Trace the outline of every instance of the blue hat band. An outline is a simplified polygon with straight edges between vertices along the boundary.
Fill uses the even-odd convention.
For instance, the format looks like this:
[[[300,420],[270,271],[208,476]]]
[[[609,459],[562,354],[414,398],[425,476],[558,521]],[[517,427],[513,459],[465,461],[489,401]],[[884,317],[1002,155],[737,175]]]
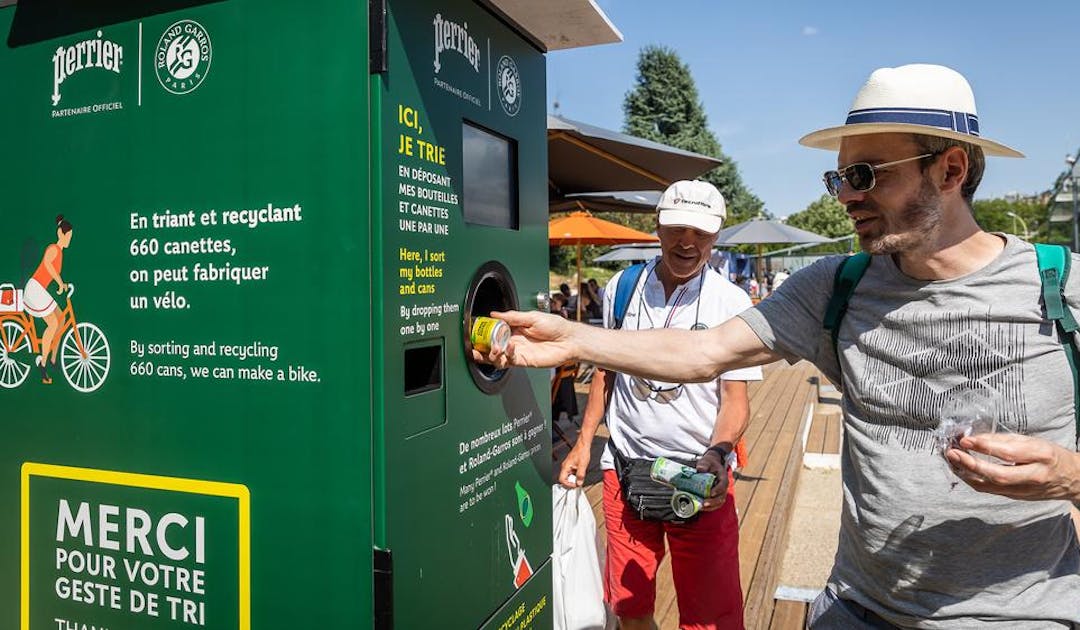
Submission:
[[[947,110],[912,108],[872,108],[868,109],[853,110],[849,113],[845,124],[889,123],[928,126],[979,137],[978,117],[974,114]]]

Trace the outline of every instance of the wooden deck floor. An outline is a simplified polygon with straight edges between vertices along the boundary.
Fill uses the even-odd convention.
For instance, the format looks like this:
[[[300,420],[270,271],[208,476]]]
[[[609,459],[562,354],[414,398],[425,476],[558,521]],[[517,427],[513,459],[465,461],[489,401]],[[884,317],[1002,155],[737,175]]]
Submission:
[[[747,630],[769,629],[784,630],[802,628],[807,605],[799,602],[774,602],[777,573],[787,535],[788,510],[792,502],[803,455],[803,436],[807,435],[808,450],[815,452],[839,452],[840,426],[838,418],[815,418],[813,414],[818,396],[816,368],[805,362],[792,366],[779,362],[766,367],[764,380],[750,386],[751,420],[746,435],[749,450],[748,463],[740,470],[735,487],[736,505],[740,526],[740,574],[744,595]],[[661,630],[678,628],[678,609],[672,584],[670,562],[666,558],[659,570],[654,618]],[[601,540],[605,534],[601,504],[602,491],[598,463],[608,435],[602,426],[593,445],[592,468],[586,476],[586,490],[595,513]],[[561,444],[556,446],[556,456],[562,457],[568,448]]]

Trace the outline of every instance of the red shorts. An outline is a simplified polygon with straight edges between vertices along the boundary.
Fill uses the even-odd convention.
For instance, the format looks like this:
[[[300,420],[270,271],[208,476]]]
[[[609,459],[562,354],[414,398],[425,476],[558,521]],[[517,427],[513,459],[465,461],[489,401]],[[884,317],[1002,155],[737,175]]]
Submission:
[[[730,473],[727,499],[721,508],[703,515],[689,525],[639,520],[626,505],[614,470],[604,470],[603,505],[607,535],[607,549],[604,585],[605,599],[619,617],[632,618],[651,617],[654,611],[657,569],[665,554],[664,538],[666,534],[671,553],[671,565],[680,618],[680,628],[688,630],[740,630],[744,628],[738,552],[738,522]]]

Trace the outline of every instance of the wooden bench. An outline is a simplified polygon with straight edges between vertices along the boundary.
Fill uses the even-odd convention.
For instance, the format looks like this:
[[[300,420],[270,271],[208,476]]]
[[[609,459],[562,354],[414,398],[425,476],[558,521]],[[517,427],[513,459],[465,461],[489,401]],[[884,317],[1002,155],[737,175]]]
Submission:
[[[736,503],[740,517],[740,574],[744,593],[745,619],[747,630],[769,628],[774,616],[774,594],[777,576],[787,537],[788,519],[802,465],[803,440],[817,396],[816,384],[817,370],[810,363],[802,362],[793,366],[773,364],[766,379],[751,396],[751,423],[746,435],[750,446],[749,465],[742,469],[736,484]]]

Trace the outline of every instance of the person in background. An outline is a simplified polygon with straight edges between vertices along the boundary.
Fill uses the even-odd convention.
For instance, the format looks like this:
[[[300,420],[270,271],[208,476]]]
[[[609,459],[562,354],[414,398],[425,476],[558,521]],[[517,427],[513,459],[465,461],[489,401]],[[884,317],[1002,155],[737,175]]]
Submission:
[[[585,320],[598,320],[602,318],[602,305],[596,292],[592,287],[596,283],[594,279],[591,283],[582,283],[579,290],[579,296],[584,296],[584,300],[582,303],[582,318]]]
[[[576,302],[573,302],[574,297],[571,293],[570,286],[566,283],[561,283],[559,286],[559,292],[563,297],[565,306],[569,309],[572,304],[576,304]]]
[[[723,278],[729,278],[728,269],[728,259],[722,251],[714,249],[711,253],[710,256],[709,266],[718,272]]]
[[[784,268],[776,273],[773,280],[772,289],[774,291],[778,289],[790,276],[790,274],[787,268]]]
[[[580,290],[576,293],[570,293],[569,285],[563,284],[566,288],[567,301],[566,304],[569,319],[576,320],[577,316],[579,299],[581,301],[581,294]]]
[[[748,277],[742,274],[738,274],[733,281],[735,285],[744,291],[749,297],[749,288]]]
[[[657,569],[665,553],[665,538],[671,551],[674,582],[682,628],[735,630],[744,627],[738,556],[738,521],[735,511],[730,467],[734,448],[750,419],[747,381],[762,379],[760,368],[730,371],[705,383],[671,383],[598,369],[594,374],[578,440],[560,468],[559,482],[569,488],[582,485],[590,460],[593,437],[601,420],[606,417],[611,438],[599,464],[603,470],[603,506],[608,537],[605,596],[625,630],[652,629]],[[706,264],[726,212],[724,199],[713,185],[699,181],[680,181],[667,188],[658,205],[657,228],[662,254],[647,265],[630,295],[622,327],[629,330],[664,328],[701,330],[716,327],[751,305],[749,297]],[[650,459],[669,457],[718,475],[718,482],[697,520],[685,524],[641,519],[627,503],[618,470],[625,470],[629,459]],[[605,292],[604,326],[613,327],[615,292],[624,270],[611,279]]]
[[[589,286],[598,303],[602,305],[603,301],[604,293],[604,288],[599,286],[598,281],[594,278],[590,278],[588,281]]]
[[[568,317],[567,305],[567,299],[563,293],[559,292],[553,294],[551,297],[550,312],[564,317]]]

